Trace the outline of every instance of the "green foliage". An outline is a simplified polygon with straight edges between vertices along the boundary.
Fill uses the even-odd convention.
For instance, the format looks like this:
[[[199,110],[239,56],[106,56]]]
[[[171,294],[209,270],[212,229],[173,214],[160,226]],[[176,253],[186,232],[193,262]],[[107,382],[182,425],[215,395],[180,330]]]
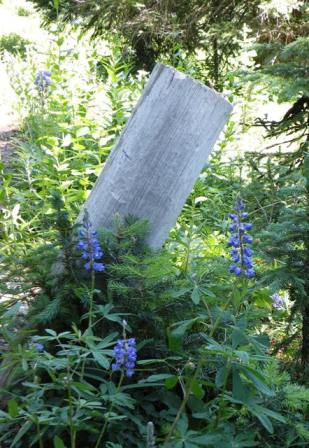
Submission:
[[[18,16],[23,17],[27,17],[31,15],[31,10],[27,7],[23,6],[19,6],[16,8],[16,12]]]
[[[131,413],[134,408],[134,400],[125,390],[118,378],[118,388],[111,380],[109,370],[112,357],[112,348],[117,332],[102,338],[94,337],[89,331],[82,333],[73,326],[73,332],[68,331],[58,334],[47,328],[47,335],[34,338],[32,345],[23,347],[15,357],[15,363],[23,369],[15,375],[15,379],[19,377],[23,379],[23,384],[16,380],[8,393],[11,398],[8,402],[8,413],[1,411],[0,421],[2,446],[12,446],[21,447],[25,444],[42,446],[46,443],[54,441],[55,446],[61,447],[70,443],[73,447],[77,438],[80,444],[90,443],[94,444],[106,419],[110,419],[116,432],[120,430],[124,416]],[[44,343],[45,349],[43,353],[36,353],[35,343]],[[109,316],[105,314],[104,319],[108,320]],[[113,413],[110,409],[113,402]],[[88,426],[91,419],[92,425]]]
[[[24,38],[18,34],[16,33],[12,33],[0,36],[0,55],[3,55],[5,51],[14,55],[18,54],[22,57],[26,56],[27,49],[31,43],[30,41]]]
[[[307,72],[308,60],[308,47],[309,43],[306,28],[306,23],[308,19],[308,6],[304,0],[296,3],[283,5],[282,11],[276,10],[276,6],[270,2],[269,7],[266,6],[264,21],[260,35],[255,48],[257,52],[256,61],[259,71],[252,77],[262,79],[270,88],[271,95],[277,95],[280,101],[294,101],[300,96],[308,97],[309,89]],[[273,27],[277,27],[276,36],[272,31]]]
[[[203,68],[204,72],[204,80],[214,84],[217,88],[222,89],[224,74],[234,57],[238,54],[243,37],[242,28],[245,23],[255,21],[259,11],[260,0],[231,2],[225,0],[204,2],[200,0],[180,0],[155,2],[146,0],[140,2],[120,1],[115,0],[98,3],[92,0],[79,4],[71,0],[60,3],[60,17],[48,0],[34,0],[39,10],[43,10],[46,14],[47,21],[57,18],[66,22],[79,18],[79,27],[86,32],[89,28],[95,37],[109,37],[111,33],[121,36],[126,44],[133,50],[133,61],[136,68],[151,70],[156,60],[163,57],[177,65],[183,59],[199,50],[204,50]]]
[[[13,57],[8,61],[12,84],[18,96],[22,127],[15,141],[16,157],[8,166],[1,165],[1,293],[1,380],[7,376],[1,396],[0,443],[3,447],[72,447],[118,448],[129,446],[140,448],[169,447],[291,447],[308,445],[308,389],[292,380],[303,380],[298,360],[299,346],[306,339],[305,326],[307,299],[307,192],[308,188],[307,101],[300,89],[304,80],[294,83],[289,73],[289,66],[301,75],[306,44],[294,7],[290,10],[293,40],[275,43],[263,27],[259,36],[256,63],[262,63],[258,82],[283,79],[279,91],[296,101],[281,122],[262,120],[258,122],[274,138],[287,135],[298,146],[287,153],[285,147],[272,155],[252,154],[228,156],[228,151],[238,147],[241,134],[246,132],[247,111],[255,107],[253,90],[246,98],[240,75],[226,73],[240,62],[235,58],[245,39],[241,24],[250,22],[253,31],[259,21],[256,7],[261,6],[265,23],[276,23],[284,30],[284,13],[275,14],[270,2],[255,2],[243,11],[244,3],[167,2],[155,3],[103,2],[98,8],[95,22],[91,23],[94,1],[79,4],[80,14],[90,13],[80,21],[82,28],[93,27],[99,35],[109,18],[109,27],[123,35],[119,40],[107,35],[109,43],[96,41],[95,49],[86,37],[76,39],[71,29],[59,33],[59,25],[47,54],[43,56],[29,49],[26,61]],[[164,248],[155,252],[147,246],[148,223],[131,216],[114,218],[113,229],[98,229],[105,271],[94,275],[85,271],[76,246],[79,226],[73,224],[132,108],[144,84],[145,75],[135,69],[146,63],[148,68],[159,53],[162,59],[201,79],[210,76],[220,88],[224,86],[230,99],[236,102],[246,99],[241,111],[242,127],[237,126],[238,114],[232,118],[219,145],[200,176]],[[254,226],[256,280],[233,278],[229,272],[229,255],[227,245],[228,215],[238,194],[242,195]],[[111,369],[115,341],[125,336],[137,337],[138,361],[134,377],[129,379]],[[37,70],[43,67],[51,71],[52,83],[43,94],[34,85]],[[53,16],[75,14],[76,2],[54,2]],[[275,47],[278,66],[262,55],[267,44]],[[285,298],[282,309],[273,309],[271,294],[278,292]],[[194,52],[210,46],[210,52],[200,58]],[[124,42],[135,50],[135,54],[121,48]],[[166,20],[156,13],[166,6]],[[44,351],[39,353],[35,344],[44,344]],[[63,35],[70,31],[70,46]]]

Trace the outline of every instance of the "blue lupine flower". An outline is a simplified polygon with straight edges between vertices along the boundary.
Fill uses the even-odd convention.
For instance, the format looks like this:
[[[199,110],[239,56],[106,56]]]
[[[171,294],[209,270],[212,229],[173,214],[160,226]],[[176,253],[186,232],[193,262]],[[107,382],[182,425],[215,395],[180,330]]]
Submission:
[[[249,269],[245,270],[245,275],[249,278],[253,278],[255,276],[255,272],[254,269]]]
[[[247,257],[251,257],[253,254],[253,250],[251,248],[245,247],[244,247],[243,251],[244,255],[249,256]]]
[[[235,247],[239,247],[240,241],[238,237],[238,235],[232,235],[229,240],[229,246]]]
[[[36,350],[40,353],[44,352],[44,345],[40,343],[34,343],[34,346]]]
[[[234,210],[237,212],[239,212],[245,208],[245,205],[242,199],[238,197],[236,200],[235,207],[234,205]],[[238,214],[239,216],[239,213]],[[238,219],[238,216],[237,217]]]
[[[230,231],[233,232],[228,241],[228,246],[235,248],[230,251],[230,255],[234,264],[230,267],[229,271],[237,276],[244,274],[246,277],[251,278],[255,276],[255,272],[253,268],[253,263],[251,258],[253,254],[253,250],[245,245],[252,244],[253,240],[252,236],[246,233],[247,231],[252,229],[253,225],[249,222],[243,222],[242,220],[248,218],[248,213],[243,211],[245,207],[244,203],[241,198],[237,198],[234,208],[236,213],[230,213],[229,216],[232,222],[229,226]]]
[[[284,304],[284,300],[283,299],[278,293],[275,293],[271,296],[272,300],[272,304],[273,308],[278,309],[279,309],[283,308]]]
[[[125,339],[118,340],[114,348],[114,352],[115,362],[112,366],[112,370],[115,371],[120,370],[124,367],[127,378],[131,378],[133,376],[137,357],[136,347],[136,343],[135,338],[131,338]]]
[[[242,272],[241,268],[237,267],[239,266],[233,265],[232,265],[229,270],[230,270],[230,272],[234,273],[238,276],[240,276],[241,272]]]
[[[37,73],[34,83],[39,90],[41,91],[45,91],[52,83],[51,77],[52,73],[50,71],[46,70],[39,70]]]
[[[80,230],[80,239],[76,247],[78,251],[82,251],[81,258],[87,262],[84,266],[87,271],[91,271],[92,269],[95,271],[101,272],[105,270],[105,265],[97,260],[100,260],[103,256],[103,252],[100,246],[99,242],[97,238],[97,232],[93,231],[90,223],[88,219],[88,215],[85,213],[85,217],[82,230]]]
[[[245,234],[243,237],[243,243],[246,243],[251,244],[253,241],[253,239],[251,235]]]

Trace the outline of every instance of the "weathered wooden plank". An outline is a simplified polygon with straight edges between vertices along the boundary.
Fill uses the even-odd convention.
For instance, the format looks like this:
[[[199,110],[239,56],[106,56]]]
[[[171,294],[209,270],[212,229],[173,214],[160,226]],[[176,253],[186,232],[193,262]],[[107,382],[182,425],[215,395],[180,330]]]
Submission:
[[[113,216],[117,213],[123,216],[129,214],[150,220],[151,230],[148,243],[154,248],[159,248],[166,239],[180,212],[222,129],[233,107],[219,94],[198,82],[168,66],[157,64],[154,69],[141,97],[132,114],[120,138],[108,159],[85,205],[89,213],[90,219],[95,229],[103,226],[109,228],[112,224]],[[83,215],[83,210],[79,217],[79,222]]]

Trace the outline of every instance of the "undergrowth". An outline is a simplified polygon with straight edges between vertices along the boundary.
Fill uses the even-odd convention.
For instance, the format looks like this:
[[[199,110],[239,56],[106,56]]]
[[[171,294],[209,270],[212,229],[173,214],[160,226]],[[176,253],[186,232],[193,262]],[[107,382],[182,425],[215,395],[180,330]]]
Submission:
[[[278,267],[263,246],[277,225],[283,225],[296,202],[289,199],[284,213],[275,205],[282,192],[276,183],[276,193],[269,193],[273,173],[283,166],[238,158],[231,162],[225,159],[225,147],[235,143],[235,123],[231,122],[209,163],[202,172],[164,248],[155,252],[145,243],[149,224],[132,216],[115,216],[113,229],[91,229],[91,217],[77,226],[76,218],[90,191],[144,84],[145,74],[133,75],[116,44],[113,50],[104,42],[94,48],[86,41],[80,42],[57,33],[48,56],[29,51],[26,60],[14,59],[8,60],[12,84],[20,99],[21,131],[15,140],[16,158],[8,168],[2,164],[1,215],[1,334],[2,340],[0,442],[3,447],[100,447],[113,448],[130,447],[196,448],[200,447],[305,446],[309,441],[308,414],[309,392],[294,372],[302,366],[294,355],[299,346],[300,317],[296,314],[290,319],[293,306],[290,284],[274,283],[270,274]],[[307,179],[303,170],[293,173],[302,192]],[[286,327],[297,335],[284,351]],[[259,176],[268,180],[258,184]],[[293,250],[303,249],[300,242]]]

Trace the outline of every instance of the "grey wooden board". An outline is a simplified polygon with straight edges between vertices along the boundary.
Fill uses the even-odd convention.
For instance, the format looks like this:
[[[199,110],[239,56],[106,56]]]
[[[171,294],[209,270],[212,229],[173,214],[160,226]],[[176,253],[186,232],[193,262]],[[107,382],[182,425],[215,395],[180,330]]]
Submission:
[[[168,66],[157,64],[123,132],[110,155],[85,204],[94,228],[104,227],[111,228],[115,213],[124,216],[129,214],[149,220],[151,228],[148,242],[154,249],[162,246],[175,222],[225,123],[232,109],[231,104],[213,90]],[[82,209],[78,221],[80,222],[83,215]]]

